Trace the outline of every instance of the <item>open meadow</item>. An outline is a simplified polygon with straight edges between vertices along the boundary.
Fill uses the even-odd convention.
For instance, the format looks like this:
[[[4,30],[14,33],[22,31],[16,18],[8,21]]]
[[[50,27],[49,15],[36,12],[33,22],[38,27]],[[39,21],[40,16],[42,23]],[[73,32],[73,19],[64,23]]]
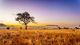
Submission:
[[[0,30],[0,45],[80,45],[80,30],[78,29],[74,30],[64,29],[60,29],[62,30],[56,29],[58,30]]]

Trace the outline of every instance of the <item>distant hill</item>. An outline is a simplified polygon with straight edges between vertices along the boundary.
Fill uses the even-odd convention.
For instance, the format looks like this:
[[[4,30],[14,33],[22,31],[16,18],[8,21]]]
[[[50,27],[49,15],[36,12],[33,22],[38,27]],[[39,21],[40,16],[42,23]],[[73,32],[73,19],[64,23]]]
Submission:
[[[0,29],[6,28],[8,26],[2,23],[0,23]]]
[[[0,23],[0,26],[7,26],[7,25]]]

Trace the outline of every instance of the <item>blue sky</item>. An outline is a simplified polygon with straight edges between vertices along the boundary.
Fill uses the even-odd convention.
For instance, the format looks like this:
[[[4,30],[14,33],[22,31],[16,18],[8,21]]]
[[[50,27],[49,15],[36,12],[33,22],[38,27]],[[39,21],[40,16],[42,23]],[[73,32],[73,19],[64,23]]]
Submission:
[[[36,21],[42,24],[54,24],[67,25],[71,25],[69,24],[74,25],[80,24],[80,20],[79,22],[80,18],[80,0],[2,0],[4,1],[0,1],[1,2],[2,2],[1,6],[3,7],[1,8],[0,9],[2,10],[1,13],[2,11],[7,13],[4,13],[6,14],[0,13],[4,15],[1,17],[1,21],[2,19],[4,23],[5,19],[7,22],[12,22],[10,23],[14,22],[16,23],[16,21],[14,19],[16,17],[16,13],[21,12],[27,11],[32,15],[30,16],[34,16]],[[9,19],[4,17],[6,16],[5,15],[9,17]],[[12,18],[12,19],[10,18],[11,16]]]

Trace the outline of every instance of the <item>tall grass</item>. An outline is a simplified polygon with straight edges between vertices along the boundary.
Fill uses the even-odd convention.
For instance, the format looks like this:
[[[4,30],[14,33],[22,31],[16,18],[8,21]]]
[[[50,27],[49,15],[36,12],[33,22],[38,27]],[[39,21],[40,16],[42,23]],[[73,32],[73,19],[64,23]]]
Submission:
[[[18,31],[20,30],[13,30],[15,31],[11,30],[0,30],[0,45],[80,45],[80,32],[79,34],[80,30],[79,32],[78,30],[74,32],[75,31],[69,30],[71,31],[67,30],[69,31],[63,30],[56,31],[54,30],[51,31],[47,30],[46,31],[42,30],[44,31],[40,30],[42,31],[38,30],[40,31],[34,30],[35,31],[31,30],[30,31],[28,30],[24,30]]]

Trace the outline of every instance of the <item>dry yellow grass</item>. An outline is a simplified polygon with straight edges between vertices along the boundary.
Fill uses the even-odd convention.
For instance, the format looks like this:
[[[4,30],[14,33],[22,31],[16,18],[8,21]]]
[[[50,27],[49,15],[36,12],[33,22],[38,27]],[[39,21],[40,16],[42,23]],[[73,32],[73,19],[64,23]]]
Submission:
[[[61,30],[0,30],[0,45],[80,45],[80,30],[71,30],[67,29],[69,30],[63,29]]]

